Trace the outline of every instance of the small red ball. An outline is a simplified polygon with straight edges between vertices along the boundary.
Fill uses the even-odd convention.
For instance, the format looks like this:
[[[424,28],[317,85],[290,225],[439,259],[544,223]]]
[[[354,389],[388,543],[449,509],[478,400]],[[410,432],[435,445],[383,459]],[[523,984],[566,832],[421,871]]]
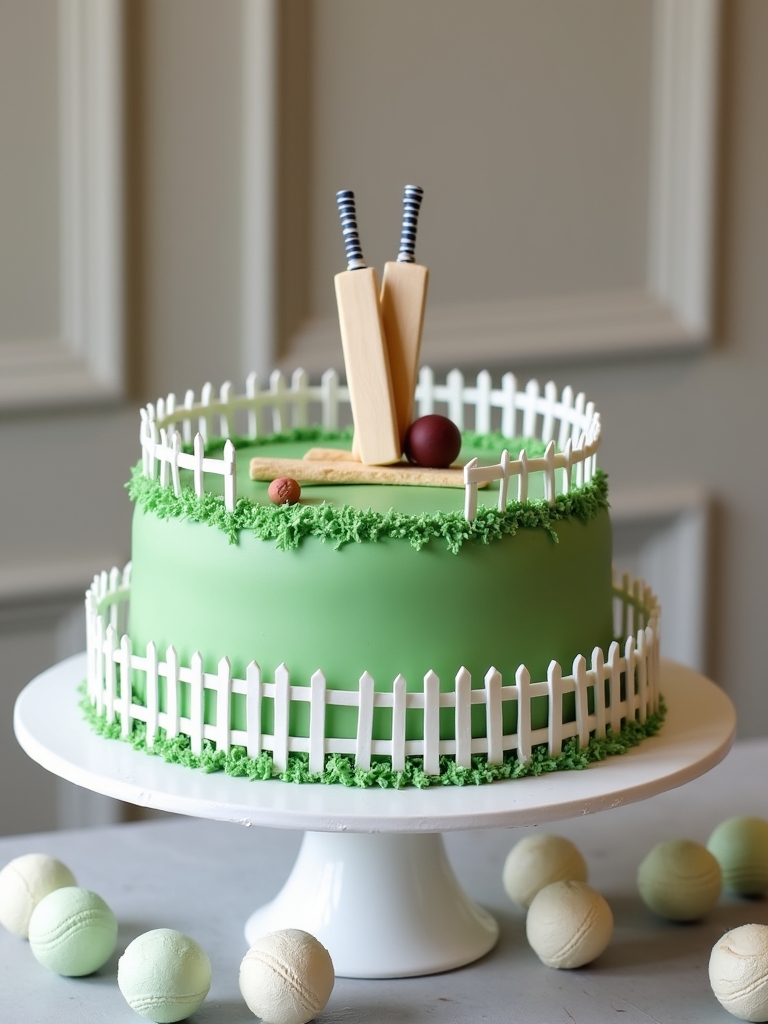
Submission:
[[[285,504],[296,504],[299,500],[301,493],[301,489],[299,483],[293,478],[284,477],[274,479],[270,484],[268,490],[268,495],[272,503],[280,505]]]
[[[461,434],[457,426],[448,418],[437,414],[431,414],[416,419],[409,428],[404,439],[403,449],[408,461],[417,465],[430,468],[445,468],[451,465],[459,454],[461,447]]]

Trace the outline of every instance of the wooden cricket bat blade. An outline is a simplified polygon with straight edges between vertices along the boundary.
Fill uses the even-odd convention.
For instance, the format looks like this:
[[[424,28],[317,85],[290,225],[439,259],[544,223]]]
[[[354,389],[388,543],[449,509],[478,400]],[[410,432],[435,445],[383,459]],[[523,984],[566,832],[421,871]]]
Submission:
[[[399,262],[389,262],[385,264],[380,300],[382,317],[386,339],[399,436],[401,444],[413,419],[413,409],[429,274],[428,268],[417,263]]]

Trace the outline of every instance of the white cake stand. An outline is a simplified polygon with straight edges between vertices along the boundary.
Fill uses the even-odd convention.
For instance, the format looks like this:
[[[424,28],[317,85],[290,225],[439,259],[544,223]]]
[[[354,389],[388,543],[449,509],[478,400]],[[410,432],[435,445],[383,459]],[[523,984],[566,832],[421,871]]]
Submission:
[[[573,817],[644,799],[692,780],[716,765],[730,749],[735,729],[735,712],[727,696],[713,683],[693,671],[668,662],[662,666],[662,690],[669,712],[661,732],[630,752],[577,771],[475,787],[392,790],[354,790],[339,786],[301,785],[233,779],[221,773],[206,775],[133,750],[128,744],[97,737],[83,719],[75,690],[85,676],[85,655],[75,656],[42,673],[22,691],[15,706],[14,725],[19,743],[31,757],[53,773],[85,788],[145,807],[242,824],[307,830],[301,850],[288,881],[274,900],[251,915],[245,929],[249,945],[259,936],[282,927],[299,927],[311,932],[329,949],[339,977],[386,978],[425,975],[468,964],[490,950],[499,936],[496,921],[463,892],[446,858],[441,833],[445,831],[529,825]]]

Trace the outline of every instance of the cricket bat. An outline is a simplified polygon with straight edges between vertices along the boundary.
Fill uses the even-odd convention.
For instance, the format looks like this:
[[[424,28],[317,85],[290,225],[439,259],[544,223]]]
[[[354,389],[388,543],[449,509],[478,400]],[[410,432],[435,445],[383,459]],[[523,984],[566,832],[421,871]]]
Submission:
[[[403,202],[404,206],[400,248],[396,262],[387,262],[384,269],[380,301],[387,347],[400,442],[402,443],[413,418],[413,408],[429,273],[427,268],[415,262],[415,245],[418,217],[424,190],[417,186],[407,185],[404,190]]]
[[[347,270],[335,275],[335,287],[343,352],[355,431],[355,447],[362,462],[371,465],[384,465],[397,462],[401,459],[401,443],[391,381],[387,346],[379,303],[379,283],[375,269],[367,266],[363,258],[356,221],[354,193],[345,189],[336,195],[342,226],[348,264]]]

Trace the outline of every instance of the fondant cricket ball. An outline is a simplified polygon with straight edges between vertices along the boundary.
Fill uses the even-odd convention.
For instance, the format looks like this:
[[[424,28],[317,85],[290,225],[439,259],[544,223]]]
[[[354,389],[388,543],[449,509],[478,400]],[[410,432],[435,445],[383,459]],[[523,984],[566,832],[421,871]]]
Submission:
[[[716,827],[709,838],[706,846],[718,862],[722,871],[724,887],[732,892],[746,896],[756,896],[768,891],[768,821],[755,817],[740,816],[728,819]]]
[[[503,886],[510,899],[522,907],[528,907],[538,892],[552,882],[569,880],[587,882],[587,866],[581,853],[571,841],[562,836],[536,833],[526,836],[513,846],[505,861],[502,877]]]
[[[748,924],[727,932],[713,947],[709,963],[709,979],[714,994],[723,1007],[731,1014],[743,1020],[758,1022],[768,1021],[768,925]]]
[[[0,872],[0,924],[15,935],[27,938],[30,917],[38,903],[51,892],[62,887],[77,885],[72,872],[60,861],[46,854],[33,853],[14,858]]]
[[[299,483],[295,479],[288,477],[282,477],[274,479],[270,484],[268,490],[268,495],[272,503],[280,505],[289,504],[295,504],[300,500],[301,490]]]
[[[461,447],[461,434],[457,426],[448,418],[437,414],[431,414],[416,419],[408,429],[403,444],[403,450],[409,462],[427,468],[445,468],[451,465],[459,454]]]
[[[555,968],[572,969],[583,966],[597,958],[607,947],[613,932],[613,915],[607,902],[602,895],[585,883],[576,881],[554,882],[540,890],[531,902],[526,921],[526,934],[530,945],[545,965]]]
[[[286,929],[263,936],[249,949],[241,963],[239,979],[241,993],[250,1010],[267,1024],[306,1024],[322,1011],[331,995],[335,978],[333,965],[328,951],[313,935],[298,929]]]
[[[43,966],[62,976],[79,977],[93,973],[105,964],[114,951],[117,940],[117,922],[113,913],[101,897],[86,889],[75,887],[64,887],[51,892],[39,902],[32,914],[29,924],[29,937],[30,947],[35,957]]]
[[[648,907],[660,916],[674,921],[694,921],[703,917],[714,907],[719,898],[722,886],[722,875],[717,859],[703,846],[690,840],[672,840],[657,845],[645,858],[638,869],[637,882],[640,895]]]
[[[118,963],[117,979],[120,990],[127,1002],[136,1013],[157,1024],[171,1024],[185,1019],[198,1010],[208,994],[212,978],[211,964],[207,954],[197,942],[180,932],[173,929],[153,929],[139,936],[129,944]]]

